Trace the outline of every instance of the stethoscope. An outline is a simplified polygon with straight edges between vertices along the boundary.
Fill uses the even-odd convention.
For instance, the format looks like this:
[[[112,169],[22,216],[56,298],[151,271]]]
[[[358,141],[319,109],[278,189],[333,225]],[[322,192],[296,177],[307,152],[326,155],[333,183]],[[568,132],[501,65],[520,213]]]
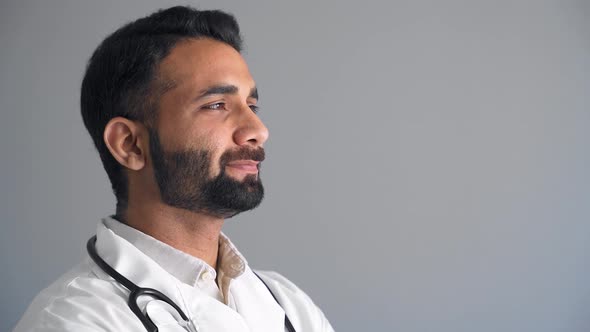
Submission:
[[[177,304],[168,297],[159,291],[152,288],[146,288],[140,287],[119,273],[101,258],[96,251],[96,236],[92,236],[87,243],[87,250],[89,255],[96,264],[106,273],[119,283],[130,291],[128,302],[129,307],[142,323],[148,332],[157,332],[158,328],[152,321],[148,314],[142,312],[138,305],[138,297],[145,295],[150,296],[165,302],[177,311],[183,321],[179,324],[189,327],[192,326],[187,316]],[[288,332],[296,332],[287,315],[285,313],[285,327]],[[269,291],[277,303],[281,305],[266,283],[255,273],[255,275],[259,278]]]

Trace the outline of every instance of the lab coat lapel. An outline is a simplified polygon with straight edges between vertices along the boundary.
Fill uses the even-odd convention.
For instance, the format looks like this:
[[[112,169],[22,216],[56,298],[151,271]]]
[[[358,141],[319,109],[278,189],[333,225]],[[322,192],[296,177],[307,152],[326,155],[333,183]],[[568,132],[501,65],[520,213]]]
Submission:
[[[281,306],[276,301],[263,283],[253,272],[249,267],[246,267],[246,271],[231,284],[231,291],[238,311],[253,331],[284,331],[285,317],[285,313]]]

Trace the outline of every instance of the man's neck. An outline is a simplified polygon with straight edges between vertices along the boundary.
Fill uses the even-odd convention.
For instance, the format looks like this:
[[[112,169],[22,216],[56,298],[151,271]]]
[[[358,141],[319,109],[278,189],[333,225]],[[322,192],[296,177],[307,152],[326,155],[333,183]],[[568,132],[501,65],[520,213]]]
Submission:
[[[116,216],[120,221],[175,248],[193,256],[201,259],[215,269],[217,268],[217,262],[219,243],[219,237],[224,220],[210,216],[168,206],[159,202],[151,202],[147,204],[129,205],[123,214]]]

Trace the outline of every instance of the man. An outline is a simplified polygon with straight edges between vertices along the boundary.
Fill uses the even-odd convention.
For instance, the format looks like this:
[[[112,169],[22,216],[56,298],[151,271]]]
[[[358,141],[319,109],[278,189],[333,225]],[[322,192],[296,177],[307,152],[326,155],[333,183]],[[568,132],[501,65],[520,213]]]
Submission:
[[[172,7],[126,25],[105,39],[90,59],[82,85],[81,108],[84,122],[96,146],[113,187],[117,200],[116,214],[98,223],[97,235],[87,243],[90,257],[38,295],[14,331],[228,331],[334,331],[323,314],[303,292],[281,275],[270,272],[253,272],[243,257],[221,231],[225,219],[258,206],[264,195],[259,176],[260,163],[264,160],[263,145],[268,137],[268,131],[256,114],[258,93],[247,66],[240,54],[241,42],[238,25],[232,16],[219,11],[199,11],[185,7]]]

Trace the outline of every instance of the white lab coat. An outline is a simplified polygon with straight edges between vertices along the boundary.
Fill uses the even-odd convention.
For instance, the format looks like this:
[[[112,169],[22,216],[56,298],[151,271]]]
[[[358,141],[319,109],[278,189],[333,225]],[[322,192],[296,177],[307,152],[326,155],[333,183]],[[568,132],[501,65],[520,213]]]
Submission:
[[[181,282],[128,242],[102,224],[98,223],[96,247],[98,254],[113,268],[137,285],[156,289],[172,299],[186,314],[199,332],[243,331],[262,332],[283,332],[285,311],[298,332],[334,332],[331,326],[321,311],[306,294],[281,275],[271,272],[257,272],[272,291],[281,305],[277,304],[264,285],[247,266],[244,273],[233,281],[230,290],[236,305],[237,311],[207,295],[197,288]],[[117,331],[145,331],[144,326],[127,305],[129,291],[123,287],[104,272],[89,257],[38,295],[15,328],[14,332],[33,331],[74,331],[78,332]],[[187,331],[178,324],[176,311],[161,301],[145,296],[140,298],[140,308],[146,311],[161,332],[172,331]]]

